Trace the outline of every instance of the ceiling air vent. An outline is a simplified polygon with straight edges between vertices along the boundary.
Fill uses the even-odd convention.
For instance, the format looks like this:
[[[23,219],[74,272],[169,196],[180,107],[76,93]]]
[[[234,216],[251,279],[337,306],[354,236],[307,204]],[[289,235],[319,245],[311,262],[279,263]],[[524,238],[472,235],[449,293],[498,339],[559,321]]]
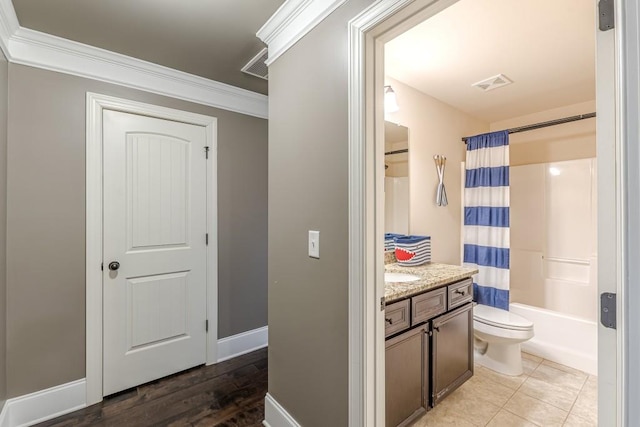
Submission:
[[[472,84],[473,87],[476,87],[485,92],[502,87],[508,85],[513,82],[503,74],[499,74],[489,78]]]
[[[241,71],[247,74],[267,80],[268,80],[268,68],[265,62],[268,57],[268,52],[267,48],[264,48],[253,58],[243,67]]]

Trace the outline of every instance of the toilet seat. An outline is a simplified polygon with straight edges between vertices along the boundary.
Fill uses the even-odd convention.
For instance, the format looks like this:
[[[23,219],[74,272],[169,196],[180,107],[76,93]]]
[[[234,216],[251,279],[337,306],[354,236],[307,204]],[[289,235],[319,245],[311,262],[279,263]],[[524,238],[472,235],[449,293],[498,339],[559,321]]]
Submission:
[[[473,309],[473,316],[475,321],[490,326],[497,328],[519,331],[529,331],[533,329],[533,322],[520,316],[505,310],[481,304],[477,304]]]

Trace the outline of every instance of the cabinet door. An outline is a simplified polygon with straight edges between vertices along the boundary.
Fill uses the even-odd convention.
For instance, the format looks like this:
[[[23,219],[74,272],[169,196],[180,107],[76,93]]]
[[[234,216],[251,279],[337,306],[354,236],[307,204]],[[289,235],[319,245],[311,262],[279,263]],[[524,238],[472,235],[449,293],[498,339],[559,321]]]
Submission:
[[[412,329],[398,336],[386,341],[385,363],[386,367],[386,427],[392,427],[403,425],[407,425],[426,411],[428,396],[428,378],[429,342],[425,326],[421,326]]]
[[[432,370],[432,405],[434,406],[473,375],[473,323],[472,304],[468,304],[460,308],[432,320],[433,341]]]

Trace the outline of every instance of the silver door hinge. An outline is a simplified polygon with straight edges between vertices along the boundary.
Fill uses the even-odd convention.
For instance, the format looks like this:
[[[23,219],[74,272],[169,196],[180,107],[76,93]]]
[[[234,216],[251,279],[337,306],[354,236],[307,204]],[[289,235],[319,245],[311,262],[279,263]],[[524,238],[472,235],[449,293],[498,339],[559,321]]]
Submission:
[[[602,293],[600,297],[600,320],[603,326],[613,329],[617,329],[617,323],[616,319],[617,311],[616,302],[617,298],[615,293]]]
[[[208,247],[209,241],[209,235],[210,234],[206,233],[205,238],[205,242]]]
[[[615,26],[615,17],[614,0],[600,0],[598,3],[599,27],[600,31],[607,31],[613,29]]]
[[[209,329],[209,323],[208,318],[205,322],[205,327],[207,333]]]
[[[210,147],[208,146],[203,147],[205,148],[205,154],[207,160],[209,157],[209,155]]]

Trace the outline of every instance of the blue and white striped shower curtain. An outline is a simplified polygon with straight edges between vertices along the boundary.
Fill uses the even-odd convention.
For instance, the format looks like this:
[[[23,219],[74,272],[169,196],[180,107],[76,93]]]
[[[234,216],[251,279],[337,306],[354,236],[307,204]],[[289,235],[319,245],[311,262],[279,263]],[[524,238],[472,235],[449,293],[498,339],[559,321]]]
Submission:
[[[500,308],[505,310],[509,310],[509,262],[510,258],[509,215],[509,139],[507,131],[501,131],[467,138],[465,193],[464,198],[464,265],[476,268],[480,271],[474,278],[474,300],[479,303]]]

